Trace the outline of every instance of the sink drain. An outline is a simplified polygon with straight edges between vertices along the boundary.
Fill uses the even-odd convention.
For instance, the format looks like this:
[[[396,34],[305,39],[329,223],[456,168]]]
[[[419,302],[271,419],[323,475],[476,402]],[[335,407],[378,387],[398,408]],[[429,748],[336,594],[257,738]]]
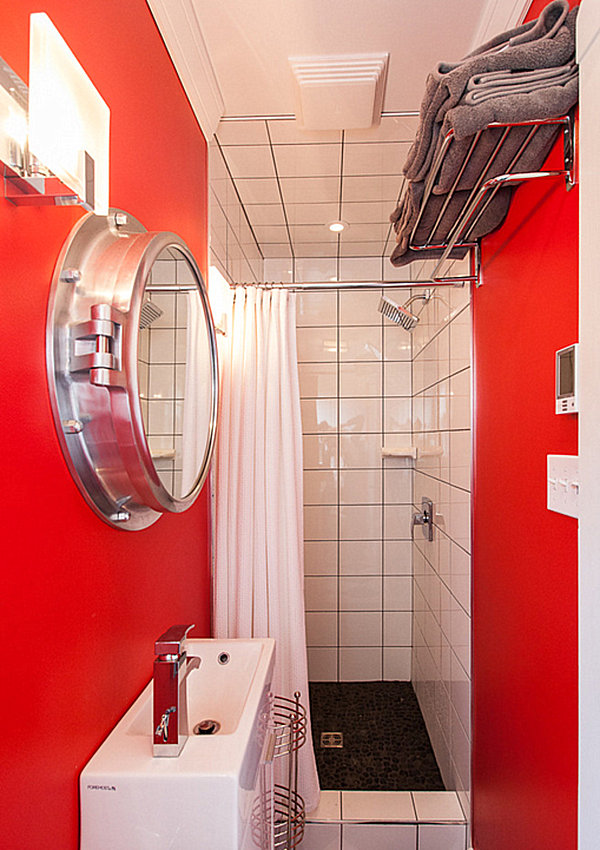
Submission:
[[[206,719],[195,725],[193,729],[194,735],[211,735],[216,733],[221,729],[221,725],[218,721],[210,719]]]
[[[322,732],[320,738],[320,748],[343,748],[343,732]]]

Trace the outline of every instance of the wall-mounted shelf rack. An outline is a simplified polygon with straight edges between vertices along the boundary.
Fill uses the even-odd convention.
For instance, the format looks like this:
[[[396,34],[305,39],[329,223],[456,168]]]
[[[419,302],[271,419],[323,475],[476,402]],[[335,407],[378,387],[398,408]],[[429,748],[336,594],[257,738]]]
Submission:
[[[422,253],[423,259],[428,259],[428,252],[434,253],[438,261],[431,275],[432,280],[439,282],[479,282],[479,241],[476,228],[493,201],[502,189],[530,181],[557,177],[565,179],[568,191],[575,184],[574,167],[574,122],[571,114],[557,118],[534,120],[509,124],[491,123],[467,140],[457,142],[453,129],[445,136],[426,179],[418,214],[408,240],[408,249]],[[523,171],[519,169],[522,162],[530,160],[536,145],[540,146],[540,130],[545,137],[541,148],[547,153],[562,131],[563,136],[564,164],[563,169]],[[455,278],[443,275],[442,270],[456,249],[463,249],[471,255],[470,274]],[[405,202],[409,184],[406,180],[399,206]],[[470,174],[481,159],[484,165],[476,169],[475,179]],[[452,167],[447,167],[451,158],[455,158]],[[462,152],[457,163],[457,149]],[[515,134],[519,135],[515,148]],[[429,219],[433,224],[424,226]]]

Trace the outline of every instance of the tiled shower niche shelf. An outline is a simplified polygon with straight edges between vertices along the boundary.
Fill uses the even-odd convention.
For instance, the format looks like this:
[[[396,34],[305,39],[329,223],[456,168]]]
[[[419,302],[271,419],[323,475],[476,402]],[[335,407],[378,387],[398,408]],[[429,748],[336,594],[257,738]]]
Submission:
[[[456,792],[392,792],[322,791],[319,808],[307,814],[303,850],[361,850],[366,846],[371,850],[435,850],[466,850],[468,834],[467,823]]]

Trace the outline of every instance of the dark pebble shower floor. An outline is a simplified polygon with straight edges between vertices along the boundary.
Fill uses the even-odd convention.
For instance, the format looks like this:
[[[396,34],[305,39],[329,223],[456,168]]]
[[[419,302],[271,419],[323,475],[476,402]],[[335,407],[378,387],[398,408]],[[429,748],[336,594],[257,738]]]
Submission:
[[[445,789],[412,685],[406,682],[310,682],[310,701],[313,737],[321,789],[380,791],[433,791]],[[343,748],[321,748],[322,732],[343,732]]]

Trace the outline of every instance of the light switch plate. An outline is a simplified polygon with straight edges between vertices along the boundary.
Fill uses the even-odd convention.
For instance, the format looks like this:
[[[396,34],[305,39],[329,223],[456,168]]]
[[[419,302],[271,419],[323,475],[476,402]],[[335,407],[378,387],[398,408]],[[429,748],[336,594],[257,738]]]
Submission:
[[[579,475],[578,456],[564,455],[547,455],[547,509],[573,517],[578,518],[579,514]]]

